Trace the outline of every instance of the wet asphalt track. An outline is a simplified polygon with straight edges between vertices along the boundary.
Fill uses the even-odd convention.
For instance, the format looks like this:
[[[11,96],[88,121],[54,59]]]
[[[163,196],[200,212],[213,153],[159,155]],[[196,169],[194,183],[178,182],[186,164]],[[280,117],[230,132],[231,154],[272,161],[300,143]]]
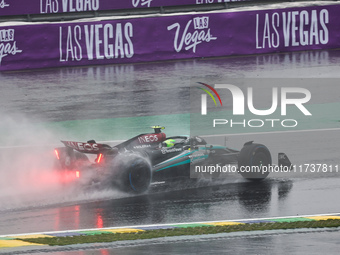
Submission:
[[[0,78],[2,89],[0,104],[3,114],[7,116],[17,112],[32,120],[57,121],[176,114],[189,112],[189,86],[192,77],[203,76],[207,79],[221,80],[225,77],[265,77],[338,78],[340,74],[339,69],[340,51],[317,51],[309,52],[245,57],[196,60],[150,64],[144,64],[120,66],[103,66],[44,70],[25,72],[1,73]],[[298,172],[272,174],[265,182],[255,184],[247,182],[236,175],[207,187],[202,183],[198,189],[193,183],[169,187],[162,185],[154,186],[149,194],[133,197],[112,191],[84,191],[80,194],[69,193],[60,200],[40,200],[38,194],[25,206],[25,200],[19,200],[17,208],[4,209],[0,207],[0,234],[12,234],[19,233],[144,224],[236,219],[256,217],[283,216],[323,213],[334,213],[340,211],[338,197],[340,193],[339,174],[334,171],[326,173]],[[228,143],[238,148],[247,140],[260,141],[265,144],[275,153],[281,150],[286,152],[294,164],[314,163],[339,164],[339,146],[340,129],[331,131],[318,131],[238,136],[229,136]],[[270,237],[272,242],[277,243],[280,237]],[[216,142],[216,138],[209,138],[212,142]],[[290,242],[297,241],[291,238]]]

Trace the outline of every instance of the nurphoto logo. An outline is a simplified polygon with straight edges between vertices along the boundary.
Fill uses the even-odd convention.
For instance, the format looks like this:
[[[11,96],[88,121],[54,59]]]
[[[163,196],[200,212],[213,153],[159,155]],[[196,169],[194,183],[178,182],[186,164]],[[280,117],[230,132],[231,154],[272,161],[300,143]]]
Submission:
[[[284,127],[296,127],[299,122],[295,119],[270,119],[269,116],[275,113],[280,105],[280,117],[287,117],[287,105],[295,106],[304,116],[312,116],[311,112],[306,108],[305,104],[311,100],[311,94],[308,89],[299,87],[283,87],[279,88],[275,87],[271,88],[271,106],[267,109],[256,109],[254,105],[254,87],[247,87],[247,93],[245,94],[238,86],[230,84],[216,84],[213,86],[200,82],[198,83],[205,87],[197,87],[206,93],[201,94],[201,115],[207,115],[207,94],[212,99],[216,106],[219,106],[214,96],[216,96],[220,103],[221,108],[223,105],[223,101],[218,91],[226,90],[231,93],[232,99],[232,112],[233,116],[244,116],[246,111],[247,110],[254,115],[259,116],[266,116],[269,118],[263,119],[246,119],[237,122],[232,119],[213,119],[213,127],[220,125],[230,125],[230,127],[242,126],[245,127],[262,127],[267,124],[273,127],[278,124]],[[290,97],[293,93],[295,97]]]

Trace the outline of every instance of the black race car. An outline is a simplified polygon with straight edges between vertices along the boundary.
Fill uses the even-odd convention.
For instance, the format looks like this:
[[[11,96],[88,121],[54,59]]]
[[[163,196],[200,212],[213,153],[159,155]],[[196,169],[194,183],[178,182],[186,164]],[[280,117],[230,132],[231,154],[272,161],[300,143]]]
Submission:
[[[93,140],[85,142],[62,141],[65,147],[56,148],[57,166],[58,171],[71,179],[75,179],[86,184],[100,183],[101,186],[107,185],[116,187],[125,192],[143,193],[147,190],[152,182],[168,181],[186,178],[195,178],[218,177],[220,173],[234,169],[246,179],[257,181],[265,179],[269,173],[269,169],[272,165],[271,153],[266,146],[248,141],[240,151],[218,145],[210,145],[201,137],[177,136],[167,137],[162,131],[164,127],[153,125],[154,133],[141,134],[115,146],[110,146],[106,144],[97,143]],[[285,153],[279,153],[278,167],[291,168],[291,164]],[[92,164],[86,154],[94,154],[95,160]]]

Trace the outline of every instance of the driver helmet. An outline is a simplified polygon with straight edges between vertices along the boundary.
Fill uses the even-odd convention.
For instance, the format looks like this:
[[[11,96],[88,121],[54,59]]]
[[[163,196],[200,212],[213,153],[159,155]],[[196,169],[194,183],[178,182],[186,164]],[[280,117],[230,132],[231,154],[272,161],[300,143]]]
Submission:
[[[164,141],[164,146],[169,147],[173,147],[176,141],[173,139],[168,139]]]

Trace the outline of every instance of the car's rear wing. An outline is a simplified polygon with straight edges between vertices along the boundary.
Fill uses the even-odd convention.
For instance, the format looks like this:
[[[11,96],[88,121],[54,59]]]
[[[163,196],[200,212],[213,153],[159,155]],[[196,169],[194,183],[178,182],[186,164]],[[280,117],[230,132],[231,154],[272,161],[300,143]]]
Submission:
[[[70,148],[82,153],[92,154],[96,154],[105,152],[113,150],[114,148],[106,144],[103,144],[97,143],[93,140],[85,142],[61,141],[66,147]]]

